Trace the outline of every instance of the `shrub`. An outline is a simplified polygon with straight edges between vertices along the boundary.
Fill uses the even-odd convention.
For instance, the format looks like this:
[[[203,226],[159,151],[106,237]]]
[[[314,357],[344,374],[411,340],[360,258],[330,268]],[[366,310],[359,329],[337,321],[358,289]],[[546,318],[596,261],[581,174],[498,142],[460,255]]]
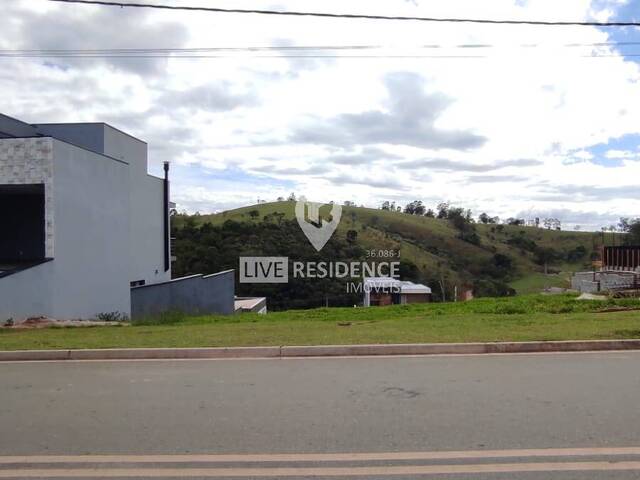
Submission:
[[[112,312],[103,312],[96,315],[96,319],[100,321],[107,322],[125,322],[129,320],[128,316],[126,314],[116,311]]]

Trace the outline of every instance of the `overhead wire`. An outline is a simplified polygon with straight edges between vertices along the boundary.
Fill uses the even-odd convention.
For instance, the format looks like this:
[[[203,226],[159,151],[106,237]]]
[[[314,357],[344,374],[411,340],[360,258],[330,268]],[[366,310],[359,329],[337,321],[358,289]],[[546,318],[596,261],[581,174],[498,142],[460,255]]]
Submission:
[[[178,5],[156,4],[110,1],[104,0],[49,0],[52,2],[74,4],[96,5],[125,8],[142,8],[199,12],[270,15],[304,17],[312,17],[342,19],[351,19],[431,22],[448,23],[470,23],[500,25],[526,25],[549,26],[582,26],[615,27],[640,26],[640,22],[628,21],[599,22],[595,21],[554,21],[505,19],[460,18],[446,17],[403,16],[383,15],[316,12],[304,11],[257,9],[232,9],[213,7]]]

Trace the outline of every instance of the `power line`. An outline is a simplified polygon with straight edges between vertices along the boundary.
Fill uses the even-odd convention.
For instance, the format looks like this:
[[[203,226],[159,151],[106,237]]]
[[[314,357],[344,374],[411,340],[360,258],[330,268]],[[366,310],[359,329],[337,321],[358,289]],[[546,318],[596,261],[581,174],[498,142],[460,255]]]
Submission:
[[[0,58],[72,58],[76,59],[117,58],[148,59],[158,58],[177,59],[236,59],[251,58],[256,59],[263,58],[267,59],[282,58],[319,59],[323,58],[340,59],[438,59],[480,59],[501,58],[488,55],[405,55],[401,54],[393,55],[388,54],[384,55],[373,54],[369,55],[250,55],[213,55],[209,54],[193,55],[180,55],[158,54],[154,55],[144,54],[102,54],[70,55],[50,53],[44,54],[6,54],[0,52]],[[605,54],[581,55],[573,58],[625,58],[640,57],[640,53],[631,53],[629,54]]]
[[[284,11],[253,9],[229,9],[209,7],[181,6],[157,4],[133,3],[99,0],[49,0],[53,2],[94,5],[117,7],[145,8],[202,12],[250,14],[330,18],[349,19],[384,20],[459,23],[495,24],[508,25],[566,26],[588,26],[607,27],[640,26],[640,22],[600,22],[578,21],[553,21],[476,19],[468,18],[444,18],[409,16],[394,16],[359,14],[346,14],[294,11]]]
[[[506,45],[472,44],[445,45],[439,44],[408,46],[356,45],[283,46],[246,46],[171,48],[143,48],[67,49],[0,49],[0,57],[27,58],[31,57],[40,58],[50,57],[61,58],[264,58],[490,58],[488,54],[452,54],[447,51],[461,49],[487,52],[502,47],[509,49],[522,48],[533,50],[533,47],[561,48],[582,47],[616,47],[640,45],[640,42],[603,42],[595,43],[549,45],[539,44]],[[626,54],[609,50],[601,51],[594,51],[578,56],[585,57],[614,57],[637,56],[632,52]],[[418,54],[418,50],[428,50],[438,54]],[[372,52],[364,54],[348,52]],[[279,52],[276,56],[273,52]]]
[[[442,44],[408,45],[374,45],[370,44],[352,45],[289,45],[249,46],[201,47],[192,47],[188,48],[172,47],[161,48],[157,47],[86,49],[0,49],[0,53],[31,54],[92,54],[175,53],[236,52],[286,51],[337,51],[358,50],[423,49],[441,50],[454,49],[476,49],[517,48],[530,49],[542,47],[546,48],[607,47],[615,47],[636,46],[640,45],[640,41],[577,43],[557,44],[515,44],[511,45],[487,44],[454,44],[450,45]]]

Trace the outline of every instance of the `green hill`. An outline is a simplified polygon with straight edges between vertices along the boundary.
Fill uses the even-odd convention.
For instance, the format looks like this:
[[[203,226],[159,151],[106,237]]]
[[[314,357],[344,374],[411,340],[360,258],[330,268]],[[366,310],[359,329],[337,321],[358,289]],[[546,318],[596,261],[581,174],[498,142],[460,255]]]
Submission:
[[[593,233],[555,231],[523,226],[466,223],[461,225],[451,220],[431,218],[391,211],[358,207],[343,207],[341,221],[335,234],[319,255],[315,252],[298,227],[294,214],[295,202],[287,201],[254,205],[211,215],[177,215],[171,218],[177,261],[174,269],[176,276],[225,268],[237,268],[239,255],[277,255],[293,257],[334,260],[357,259],[372,253],[399,252],[403,277],[430,285],[437,298],[442,296],[442,287],[447,299],[451,298],[454,286],[472,285],[477,295],[496,296],[518,293],[530,293],[548,286],[567,286],[568,272],[585,268],[590,264],[595,238]],[[277,305],[289,307],[322,305],[323,297],[318,291],[318,285],[309,285],[297,292],[288,292],[296,298],[279,297],[271,285],[262,289],[238,285],[240,293],[277,295]],[[340,289],[328,288],[334,293]]]

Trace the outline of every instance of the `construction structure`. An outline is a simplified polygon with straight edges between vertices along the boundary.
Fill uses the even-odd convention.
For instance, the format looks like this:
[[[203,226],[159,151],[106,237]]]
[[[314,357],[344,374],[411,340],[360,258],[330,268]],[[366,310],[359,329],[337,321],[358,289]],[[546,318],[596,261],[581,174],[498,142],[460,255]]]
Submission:
[[[636,296],[640,291],[640,246],[602,246],[601,251],[601,260],[596,264],[592,272],[576,272],[572,278],[572,289],[585,293],[607,292],[621,296]]]

